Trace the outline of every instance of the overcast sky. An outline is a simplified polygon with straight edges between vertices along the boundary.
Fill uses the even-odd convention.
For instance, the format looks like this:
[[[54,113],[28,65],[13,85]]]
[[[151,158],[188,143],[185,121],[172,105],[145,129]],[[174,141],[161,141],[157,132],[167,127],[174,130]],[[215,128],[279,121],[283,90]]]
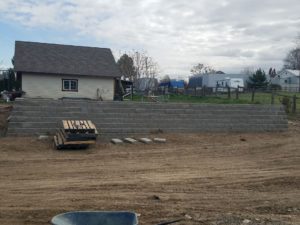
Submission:
[[[159,64],[162,74],[171,74],[175,78],[179,76],[189,77],[191,67],[199,62],[211,65],[216,69],[229,73],[239,73],[244,67],[262,68],[266,69],[272,67],[281,68],[283,59],[289,49],[295,45],[295,40],[300,31],[300,0],[196,0],[192,1],[178,0],[71,0],[65,1],[45,0],[0,0],[0,61],[2,67],[11,66],[10,61],[14,51],[14,40],[20,40],[112,48],[117,61],[120,52],[135,50],[145,50]]]

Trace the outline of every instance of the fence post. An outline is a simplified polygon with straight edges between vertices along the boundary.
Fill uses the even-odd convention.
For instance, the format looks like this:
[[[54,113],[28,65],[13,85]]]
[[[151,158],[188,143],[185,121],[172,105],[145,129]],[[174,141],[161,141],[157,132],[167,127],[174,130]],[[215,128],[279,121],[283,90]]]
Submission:
[[[236,99],[239,99],[239,85],[236,90]]]
[[[131,85],[131,102],[133,99],[133,85]]]
[[[227,87],[228,91],[228,97],[230,100],[231,96],[230,87]]]
[[[253,88],[252,91],[252,96],[251,101],[254,102],[255,92],[255,88]]]
[[[272,106],[274,103],[274,99],[275,95],[274,90],[272,90],[271,95],[271,102]]]
[[[292,113],[296,113],[296,100],[297,98],[295,94],[293,97],[293,104],[292,109]]]

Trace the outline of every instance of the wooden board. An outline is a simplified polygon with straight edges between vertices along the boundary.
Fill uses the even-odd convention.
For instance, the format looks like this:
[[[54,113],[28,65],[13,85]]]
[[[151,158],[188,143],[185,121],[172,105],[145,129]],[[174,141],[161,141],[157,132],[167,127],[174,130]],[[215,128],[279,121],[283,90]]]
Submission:
[[[59,132],[57,132],[56,135],[58,140],[58,144],[61,145],[65,144],[64,143],[63,139],[64,140],[65,139],[61,136],[63,135]]]
[[[85,119],[85,121],[83,121],[85,125],[86,129],[93,129],[91,128],[90,128],[88,123]]]
[[[63,144],[61,138],[56,134],[54,137],[54,145],[56,149],[60,150],[63,146]]]
[[[57,148],[59,144],[58,145],[58,140],[56,136],[56,135],[52,138],[54,138],[54,143],[56,147]]]
[[[91,140],[87,141],[66,141],[65,140],[64,145],[85,145],[94,144],[97,142],[94,140]]]
[[[90,121],[92,120],[87,120],[87,122],[90,128],[93,129],[95,134],[98,134],[98,132],[95,125]]]
[[[65,120],[61,121],[63,122],[63,128],[65,129],[69,129],[69,126],[67,121]]]

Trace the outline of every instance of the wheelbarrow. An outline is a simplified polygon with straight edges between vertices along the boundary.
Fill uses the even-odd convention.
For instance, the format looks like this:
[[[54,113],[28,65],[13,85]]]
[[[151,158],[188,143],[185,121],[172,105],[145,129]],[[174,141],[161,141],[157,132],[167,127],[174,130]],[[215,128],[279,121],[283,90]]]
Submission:
[[[138,225],[138,222],[136,214],[132,212],[114,211],[75,211],[73,212],[69,212],[57,215],[53,217],[51,221],[52,225]],[[181,221],[183,219],[180,219],[176,220],[165,222],[158,224],[159,225],[165,225]]]

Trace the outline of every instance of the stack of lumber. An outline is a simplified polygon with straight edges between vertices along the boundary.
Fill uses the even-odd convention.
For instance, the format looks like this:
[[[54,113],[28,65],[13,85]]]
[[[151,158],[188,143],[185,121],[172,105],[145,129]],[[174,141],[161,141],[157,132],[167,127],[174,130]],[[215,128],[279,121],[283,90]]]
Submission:
[[[54,142],[56,149],[60,149],[81,148],[85,148],[89,146],[91,144],[95,144],[98,133],[98,132],[94,124],[89,120],[63,120],[62,122],[63,128],[58,129],[57,133],[54,137]]]

